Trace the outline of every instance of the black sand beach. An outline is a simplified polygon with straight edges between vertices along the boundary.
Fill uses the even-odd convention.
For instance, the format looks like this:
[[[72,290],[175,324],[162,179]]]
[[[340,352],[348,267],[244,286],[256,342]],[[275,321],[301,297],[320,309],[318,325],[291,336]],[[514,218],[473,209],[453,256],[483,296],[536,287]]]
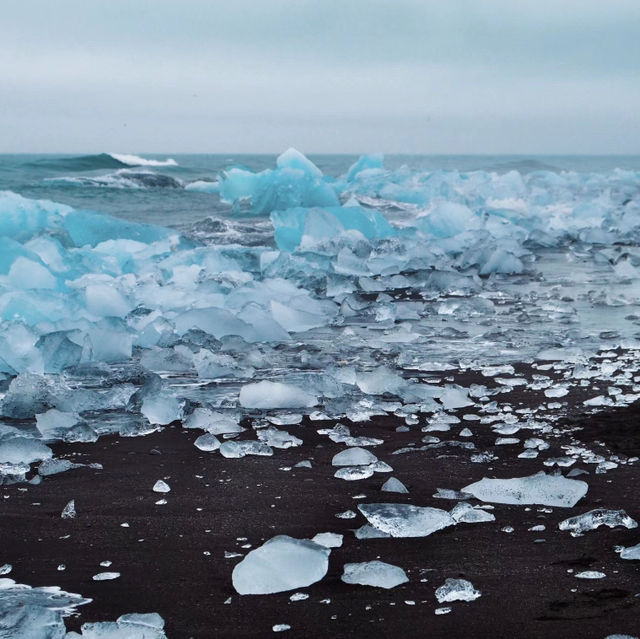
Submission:
[[[623,465],[607,473],[595,474],[593,465],[575,464],[588,471],[589,492],[573,509],[495,505],[496,522],[458,525],[423,538],[357,540],[351,531],[365,523],[364,518],[340,519],[335,516],[364,502],[402,502],[450,509],[457,502],[432,498],[438,488],[458,489],[485,476],[505,478],[529,475],[540,470],[544,459],[562,454],[560,446],[578,440],[596,452],[611,450],[623,459],[640,454],[640,404],[590,415],[582,408],[580,392],[593,395],[593,389],[572,389],[568,413],[537,460],[519,459],[510,446],[494,446],[495,436],[486,426],[470,422],[477,448],[497,455],[492,463],[471,463],[466,449],[446,447],[394,455],[393,451],[419,442],[421,424],[406,432],[396,432],[399,420],[390,417],[349,425],[353,434],[382,438],[385,443],[373,450],[409,488],[408,496],[379,492],[388,474],[350,483],[333,478],[332,456],[343,447],[316,433],[316,429],[336,423],[307,422],[286,429],[304,439],[303,447],[277,451],[273,457],[222,458],[218,453],[203,453],[192,445],[199,433],[184,430],[177,424],[146,437],[126,438],[105,437],[94,444],[55,445],[54,454],[76,461],[101,463],[104,470],[81,468],[45,478],[41,484],[3,486],[0,560],[13,563],[12,579],[34,585],[56,585],[94,600],[66,623],[69,629],[78,629],[82,622],[111,619],[128,612],[158,612],[165,618],[167,635],[172,638],[269,636],[275,624],[290,624],[289,637],[366,637],[565,638],[602,639],[612,633],[637,634],[640,626],[640,582],[637,562],[621,560],[614,550],[615,545],[635,545],[640,539],[638,530],[600,528],[577,538],[557,529],[560,520],[599,507],[624,508],[632,517],[640,512],[640,479],[634,465]],[[305,539],[326,531],[344,534],[344,546],[332,550],[328,575],[321,582],[300,590],[310,596],[304,601],[290,601],[291,592],[262,596],[239,596],[232,587],[231,572],[241,557],[225,558],[225,552],[245,553],[278,533]],[[411,581],[389,591],[341,583],[343,564],[377,559],[404,567]],[[483,594],[477,601],[452,603],[450,614],[436,615],[435,589],[449,577],[469,579]],[[504,396],[515,409],[538,405],[537,393],[521,388]],[[599,580],[577,580],[570,571],[599,570],[608,576]],[[75,499],[77,518],[63,521],[59,514],[70,499]],[[95,582],[91,576],[105,570],[121,572],[119,580]],[[151,491],[157,479],[165,479],[172,489],[166,496]],[[291,468],[302,459],[312,460],[313,468]],[[459,374],[457,383],[473,382]],[[113,562],[109,569],[99,566],[105,560]],[[528,530],[544,524],[545,531]],[[456,411],[461,417],[473,408]],[[500,530],[512,525],[512,534]],[[154,505],[162,497],[167,505]]]

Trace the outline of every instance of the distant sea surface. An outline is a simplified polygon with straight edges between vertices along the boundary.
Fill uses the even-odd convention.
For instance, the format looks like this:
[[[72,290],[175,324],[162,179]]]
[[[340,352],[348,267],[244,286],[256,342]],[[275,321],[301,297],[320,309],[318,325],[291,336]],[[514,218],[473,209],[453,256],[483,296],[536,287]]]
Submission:
[[[276,155],[183,154],[133,155],[103,153],[91,155],[41,154],[0,154],[0,190],[10,190],[29,198],[53,200],[80,209],[99,211],[130,220],[184,229],[204,218],[229,212],[230,206],[220,202],[218,195],[183,189],[190,183],[200,181],[215,181],[220,172],[231,167],[240,167],[256,171],[275,167]],[[439,171],[486,171],[501,174],[514,170],[524,175],[536,171],[595,173],[609,173],[617,168],[640,171],[640,156],[480,155],[384,155],[384,167],[392,171],[405,166],[412,172]],[[309,159],[327,176],[340,177],[358,160],[358,155],[309,155]]]

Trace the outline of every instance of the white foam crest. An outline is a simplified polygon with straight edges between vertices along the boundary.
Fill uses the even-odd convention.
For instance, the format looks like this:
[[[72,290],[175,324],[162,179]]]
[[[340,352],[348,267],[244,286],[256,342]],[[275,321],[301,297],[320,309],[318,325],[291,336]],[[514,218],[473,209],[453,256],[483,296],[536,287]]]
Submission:
[[[123,154],[109,153],[110,156],[119,161],[130,166],[153,166],[157,167],[164,166],[178,166],[178,163],[172,158],[168,158],[165,160],[156,160],[143,158],[132,154]]]

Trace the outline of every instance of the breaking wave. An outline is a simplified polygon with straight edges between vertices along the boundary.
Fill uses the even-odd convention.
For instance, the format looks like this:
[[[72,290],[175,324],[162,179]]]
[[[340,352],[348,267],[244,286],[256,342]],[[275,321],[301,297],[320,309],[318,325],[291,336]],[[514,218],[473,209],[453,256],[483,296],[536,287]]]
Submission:
[[[145,166],[151,167],[174,166],[178,165],[174,159],[170,158],[163,160],[146,159],[135,155],[123,154],[99,153],[101,154],[88,155],[72,157],[66,157],[41,159],[27,163],[28,166],[57,170],[80,171],[89,171],[103,169],[114,169],[130,167]]]

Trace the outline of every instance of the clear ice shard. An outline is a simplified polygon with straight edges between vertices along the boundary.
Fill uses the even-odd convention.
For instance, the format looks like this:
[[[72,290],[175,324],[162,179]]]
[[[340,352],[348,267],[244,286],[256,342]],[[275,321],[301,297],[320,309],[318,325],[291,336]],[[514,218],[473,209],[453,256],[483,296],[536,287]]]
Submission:
[[[448,512],[440,509],[429,507],[420,507],[408,504],[379,503],[361,504],[357,507],[372,526],[381,531],[395,537],[425,537],[439,530],[456,524],[456,522]]]
[[[72,519],[76,517],[75,500],[72,499],[66,504],[61,513],[61,519]]]
[[[463,579],[457,579],[447,578],[442,586],[436,589],[435,594],[438,603],[445,603],[457,601],[464,601],[469,602],[475,600],[481,596],[481,592],[475,589],[472,583]]]
[[[559,523],[560,530],[571,531],[572,536],[578,536],[588,531],[594,530],[602,526],[606,526],[610,528],[621,527],[632,529],[638,527],[638,523],[633,519],[623,510],[611,510],[602,508],[598,508],[583,514],[572,517],[564,520]]]
[[[452,518],[458,523],[479,523],[495,521],[495,516],[491,513],[479,508],[475,508],[466,502],[459,502],[450,512]]]
[[[343,570],[342,581],[349,584],[355,584],[390,589],[409,581],[408,577],[403,569],[397,566],[380,561],[376,560],[367,562],[345,564]]]
[[[240,594],[268,594],[282,592],[306,587],[322,579],[327,574],[330,549],[307,539],[297,539],[284,535],[280,535],[271,539],[258,548],[249,552],[246,556],[233,570],[232,579],[235,590]]]
[[[401,481],[394,477],[390,477],[381,487],[381,491],[386,492],[391,492],[395,493],[408,494],[409,492],[405,485]]]
[[[503,479],[495,479],[485,478],[462,488],[463,492],[468,493],[480,500],[486,502],[528,505],[532,504],[561,507],[572,507],[588,492],[588,484],[580,480],[567,479],[561,476],[547,475],[542,471],[531,476],[519,478]]]
[[[318,544],[328,548],[341,547],[343,542],[343,535],[335,533],[325,532],[327,533],[319,533],[315,535],[312,539],[312,541]]]
[[[239,399],[240,405],[246,408],[264,409],[283,408],[310,408],[314,406],[318,403],[317,397],[293,385],[278,382],[264,381],[245,385],[241,388]]]
[[[160,493],[166,493],[170,492],[171,488],[170,487],[165,481],[161,480],[157,480],[152,488],[153,492]]]
[[[227,441],[220,445],[219,450],[222,456],[226,458],[241,458],[249,455],[260,456],[273,456],[273,449],[265,443],[260,441]]]

